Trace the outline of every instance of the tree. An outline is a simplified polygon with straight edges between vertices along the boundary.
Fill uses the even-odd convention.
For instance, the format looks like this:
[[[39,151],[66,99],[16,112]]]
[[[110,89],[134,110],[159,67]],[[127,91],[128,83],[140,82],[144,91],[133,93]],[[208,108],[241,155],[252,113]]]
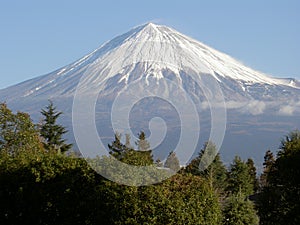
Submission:
[[[90,168],[85,159],[68,156],[54,152],[27,152],[26,153],[28,157],[26,161],[18,155],[8,157],[5,161],[0,159],[0,224],[12,224],[16,225],[27,224],[76,224],[80,225],[85,224],[99,224],[99,222],[91,222],[95,216],[101,215],[102,211],[100,197],[97,191],[97,187],[103,179]]]
[[[121,134],[118,132],[116,132],[115,135],[115,140],[110,144],[108,144],[108,147],[110,151],[109,153],[113,156],[119,160],[121,160],[124,156],[124,155],[129,149],[122,143],[121,142]]]
[[[131,138],[130,134],[125,134],[125,146],[129,149],[133,149],[133,148],[131,144]]]
[[[253,186],[254,192],[257,192],[259,188],[259,182],[257,178],[256,168],[254,163],[253,159],[249,158],[248,159],[246,162],[246,163],[248,167],[251,178],[251,179]]]
[[[57,120],[62,113],[63,112],[56,111],[56,107],[54,105],[52,101],[49,101],[48,107],[47,105],[45,109],[42,109],[41,113],[44,117],[43,122],[41,125],[40,132],[41,135],[44,139],[44,147],[49,151],[53,150],[57,152],[61,152],[62,153],[67,151],[72,148],[72,144],[66,144],[66,140],[62,138],[63,135],[68,132],[64,126],[57,124]]]
[[[200,151],[199,156],[192,160],[190,164],[186,167],[184,172],[189,173],[196,175],[201,176],[209,180],[209,181],[211,188],[213,188],[218,192],[222,192],[226,189],[227,185],[227,171],[221,159],[220,154],[216,152],[217,150],[215,145],[211,142],[206,142],[202,150]],[[208,164],[211,160],[211,164],[207,165],[207,168],[203,170],[200,167],[200,163],[202,159],[202,164]],[[208,155],[206,159],[202,158],[204,154],[206,150]],[[214,157],[213,159],[211,158]]]
[[[15,114],[8,108],[6,104],[2,103],[0,106],[0,151],[8,153],[12,155],[18,154],[24,151],[42,151],[42,145],[40,141],[38,132],[29,115],[22,112],[18,112]]]
[[[148,164],[152,164],[154,163],[152,154],[152,150],[150,148],[150,144],[146,138],[145,132],[141,131],[138,136],[138,140],[136,142],[137,148],[137,152],[141,152],[137,154],[141,154],[139,155],[143,156],[143,160]]]
[[[246,196],[252,195],[254,191],[253,182],[249,169],[248,165],[243,161],[242,161],[240,157],[236,156],[233,161],[233,162],[230,166],[230,170],[228,174],[228,185],[227,190],[233,194],[241,193],[242,194]]]
[[[271,169],[267,174],[267,185],[263,187],[259,202],[259,213],[261,218],[262,224],[300,224],[300,205],[299,201],[300,197],[300,131],[294,131],[287,135],[282,142],[275,161],[270,167]],[[268,162],[272,162],[272,160],[268,160]]]
[[[268,186],[268,178],[273,171],[275,162],[275,158],[273,154],[269,149],[265,154],[264,158],[263,167],[263,172],[260,177],[260,184],[262,188]]]
[[[138,148],[137,150],[142,151],[151,151],[150,149],[150,145],[146,138],[146,136],[144,132],[142,130],[138,135],[138,141],[137,139],[136,144]]]
[[[245,196],[240,193],[237,193],[227,198],[223,212],[223,224],[226,225],[258,225],[259,223],[259,219],[255,210],[254,205],[251,201],[245,198]]]
[[[100,200],[105,204],[104,208],[106,217],[105,221],[109,220],[105,224],[165,224],[173,225],[182,224],[221,224],[221,212],[217,197],[213,191],[208,188],[207,181],[199,177],[191,175],[183,175],[177,174],[159,184],[139,187],[131,187],[117,184],[110,181],[105,182],[105,186],[100,187],[103,198]],[[103,218],[98,222],[103,222]]]
[[[123,162],[131,165],[140,166],[152,165],[153,163],[152,151],[150,149],[150,145],[148,141],[146,139],[144,132],[139,133],[139,138],[136,142],[136,144],[138,148],[138,150],[134,150],[131,146],[130,141],[130,136],[126,134],[126,142],[124,145],[121,141],[121,134],[117,132],[116,132],[115,136],[115,140],[110,144],[108,144],[108,146],[110,150],[110,154],[116,158],[117,159]]]
[[[180,163],[177,157],[175,152],[171,151],[168,156],[165,162],[164,167],[168,168],[174,171],[175,172],[179,171],[180,169]]]

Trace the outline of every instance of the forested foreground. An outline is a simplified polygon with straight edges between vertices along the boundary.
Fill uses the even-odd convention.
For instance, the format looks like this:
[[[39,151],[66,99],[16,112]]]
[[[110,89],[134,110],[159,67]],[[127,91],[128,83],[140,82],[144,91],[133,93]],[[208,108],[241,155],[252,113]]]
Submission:
[[[71,151],[73,145],[67,144],[62,137],[67,132],[65,128],[57,123],[57,119],[61,114],[50,101],[48,106],[42,110],[43,121],[37,125],[32,123],[30,116],[22,112],[14,113],[4,104],[0,104],[0,224],[134,224],[205,224],[209,225],[230,224],[240,225],[245,224],[300,224],[300,134],[298,130],[288,134],[282,142],[276,156],[270,150],[265,153],[263,173],[258,177],[253,159],[243,160],[236,155],[228,168],[224,165],[218,153],[214,159],[213,163],[203,171],[199,169],[199,164],[205,150],[214,154],[215,146],[210,142],[206,143],[199,155],[184,168],[180,168],[175,152],[171,152],[164,163],[153,158],[150,145],[147,140],[144,132],[140,132],[138,140],[131,144],[130,136],[126,135],[126,143],[122,143],[120,134],[115,134],[115,139],[109,146],[111,156],[132,165],[146,165],[160,168],[165,167],[164,171],[178,171],[177,174],[157,184],[145,186],[129,186],[121,185],[106,179],[90,167],[86,160]],[[110,162],[109,156],[95,159],[89,159],[90,163],[105,163]]]

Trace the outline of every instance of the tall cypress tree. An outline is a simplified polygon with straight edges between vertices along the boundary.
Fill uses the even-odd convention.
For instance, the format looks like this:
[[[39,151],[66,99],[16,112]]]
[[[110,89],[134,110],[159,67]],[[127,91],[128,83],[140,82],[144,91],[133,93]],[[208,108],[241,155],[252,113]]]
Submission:
[[[41,113],[44,117],[43,122],[40,129],[40,133],[43,138],[44,138],[43,143],[46,150],[51,151],[53,150],[62,153],[67,151],[72,148],[72,144],[67,144],[65,139],[63,139],[63,135],[68,132],[65,127],[59,124],[57,124],[57,120],[62,113],[62,112],[56,110],[56,108],[53,103],[53,102],[49,100],[49,102],[48,107],[47,105],[45,109],[42,109]]]

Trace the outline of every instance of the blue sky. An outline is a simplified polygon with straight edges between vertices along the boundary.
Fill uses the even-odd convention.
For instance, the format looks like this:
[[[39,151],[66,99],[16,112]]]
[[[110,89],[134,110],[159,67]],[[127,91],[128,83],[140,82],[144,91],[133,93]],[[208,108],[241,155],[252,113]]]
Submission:
[[[207,1],[164,1],[160,0],[144,1],[110,1],[88,0],[83,1],[55,0],[48,1],[34,0],[19,1],[15,0],[6,1],[0,0],[0,89],[37,76],[45,74],[74,61],[92,51],[108,40],[127,31],[133,27],[149,21],[170,26],[181,32],[230,55],[255,69],[277,77],[295,77],[300,80],[300,1],[296,0],[268,1],[260,1],[256,0],[248,1],[235,0],[217,1],[213,0]]]

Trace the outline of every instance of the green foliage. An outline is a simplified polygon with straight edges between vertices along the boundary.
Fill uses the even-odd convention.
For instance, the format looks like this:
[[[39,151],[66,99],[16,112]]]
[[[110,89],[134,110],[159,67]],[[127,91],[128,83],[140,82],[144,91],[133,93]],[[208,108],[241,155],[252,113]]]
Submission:
[[[176,175],[160,184],[141,187],[131,187],[119,185],[108,181],[104,187],[106,193],[104,199],[107,218],[103,220],[108,222],[104,224],[177,224],[210,224],[208,225],[220,224],[221,220],[221,211],[216,197],[213,192],[209,189],[207,183],[198,177],[190,176]]]
[[[262,223],[263,224],[300,224],[300,205],[299,201],[300,197],[300,131],[295,131],[291,133],[283,140],[275,162],[271,164],[271,168],[267,174],[267,179],[268,183],[263,188],[259,201],[259,211]]]
[[[121,134],[117,132],[115,134],[115,139],[111,144],[107,144],[110,150],[110,154],[117,159],[124,163],[126,163],[130,165],[140,166],[144,166],[151,165],[154,163],[152,154],[152,150],[150,150],[150,145],[146,138],[144,131],[139,134],[139,138],[136,142],[137,148],[139,150],[134,150],[131,145],[130,141],[130,137],[127,133],[126,136],[126,141],[124,145],[121,141]]]
[[[136,144],[138,148],[137,150],[142,151],[150,151],[150,143],[147,141],[145,133],[142,130],[138,135],[138,141],[137,139]]]
[[[72,145],[73,144],[66,144],[66,140],[62,138],[63,135],[68,132],[64,126],[57,124],[57,120],[62,113],[63,112],[58,112],[52,101],[49,101],[48,107],[47,105],[45,109],[42,109],[41,113],[44,117],[43,122],[41,125],[40,132],[41,135],[44,139],[44,148],[49,151],[53,150],[57,152],[65,152],[71,149]]]
[[[121,143],[121,134],[117,132],[115,134],[115,140],[110,144],[108,144],[108,147],[110,151],[109,153],[114,157],[120,160],[124,157],[124,154],[131,148],[129,148],[125,145]],[[128,146],[131,143],[127,143]]]
[[[61,114],[50,102],[47,108],[41,112],[45,117],[44,123],[39,131],[33,123],[28,114],[20,112],[14,113],[4,104],[0,104],[0,224],[109,224],[206,224],[210,225],[219,224],[258,224],[258,219],[253,203],[246,198],[258,190],[255,165],[253,160],[249,159],[245,162],[236,156],[228,172],[222,162],[214,144],[208,141],[197,157],[180,173],[175,175],[173,170],[178,171],[179,163],[175,153],[171,152],[164,165],[172,170],[165,170],[161,168],[161,162],[154,163],[149,143],[144,132],[139,133],[139,139],[135,142],[137,150],[132,147],[130,141],[130,136],[126,135],[125,145],[121,141],[121,135],[116,132],[115,139],[109,146],[111,156],[98,157],[87,160],[70,155],[57,154],[58,151],[66,151],[72,145],[67,145],[62,137],[66,131],[64,127],[57,125],[56,121]],[[264,158],[264,169],[261,178],[261,193],[255,193],[260,219],[260,224],[264,225],[279,224],[300,224],[300,131],[293,131],[282,142],[276,158],[271,151],[267,151]],[[103,177],[109,177],[125,186],[108,180]],[[155,185],[142,186],[150,183],[155,183]],[[44,139],[44,146],[41,140],[41,135]],[[221,213],[221,204],[223,209]]]
[[[259,223],[259,219],[254,208],[254,204],[249,200],[244,198],[246,197],[241,194],[242,193],[239,193],[232,195],[226,200],[225,207],[223,211],[223,224],[226,225],[258,225]]]
[[[19,154],[16,158],[8,155],[0,159],[0,212],[0,224],[210,224],[221,224],[221,212],[217,197],[211,189],[206,181],[193,175],[176,175],[159,184],[147,186],[125,186],[106,180],[91,170],[84,159],[63,155],[59,155],[54,152],[40,152],[36,153],[29,153],[25,161]]]
[[[174,171],[175,172],[179,171],[180,169],[180,163],[177,157],[175,152],[171,151],[173,152],[170,152],[165,162],[164,167],[167,168],[168,168]]]
[[[227,186],[227,172],[226,168],[221,160],[220,154],[215,152],[217,151],[217,150],[215,145],[211,142],[207,142],[204,146],[204,148],[200,151],[199,156],[192,160],[190,164],[186,167],[185,172],[185,173],[189,173],[200,176],[205,178],[209,181],[211,188],[213,188],[218,192],[224,192]],[[206,164],[207,168],[201,170],[200,163],[202,160],[202,165]],[[205,159],[203,158],[204,152],[207,152],[207,155]],[[208,165],[209,161],[210,162],[212,163]]]
[[[243,161],[242,161],[240,157],[236,156],[233,161],[233,162],[230,166],[230,170],[228,174],[228,185],[227,189],[230,193],[235,194],[241,193],[242,194],[246,196],[248,196],[254,193],[253,179],[250,172],[248,165]]]
[[[42,151],[42,145],[39,139],[39,135],[37,130],[31,120],[29,115],[25,113],[19,112],[15,114],[8,108],[6,104],[2,103],[0,106],[0,151],[5,152],[9,154],[17,154],[23,151]]]
[[[93,224],[88,222],[92,217],[93,213],[97,213],[94,208],[98,203],[93,199],[96,195],[94,189],[98,182],[96,178],[97,176],[87,165],[84,160],[72,157],[68,157],[54,153],[37,152],[35,153],[26,152],[26,159],[20,155],[13,157],[9,156],[5,157],[2,156],[0,162],[0,222],[2,224]]]
[[[263,188],[268,186],[269,182],[268,181],[268,177],[269,179],[272,172],[273,174],[275,162],[275,158],[273,154],[269,149],[265,154],[264,159],[263,168],[263,172],[260,177],[260,183]]]
[[[249,170],[249,173],[251,177],[251,181],[253,185],[253,189],[255,193],[256,192],[259,190],[259,182],[257,176],[256,169],[253,159],[249,158],[246,162],[247,165]]]

